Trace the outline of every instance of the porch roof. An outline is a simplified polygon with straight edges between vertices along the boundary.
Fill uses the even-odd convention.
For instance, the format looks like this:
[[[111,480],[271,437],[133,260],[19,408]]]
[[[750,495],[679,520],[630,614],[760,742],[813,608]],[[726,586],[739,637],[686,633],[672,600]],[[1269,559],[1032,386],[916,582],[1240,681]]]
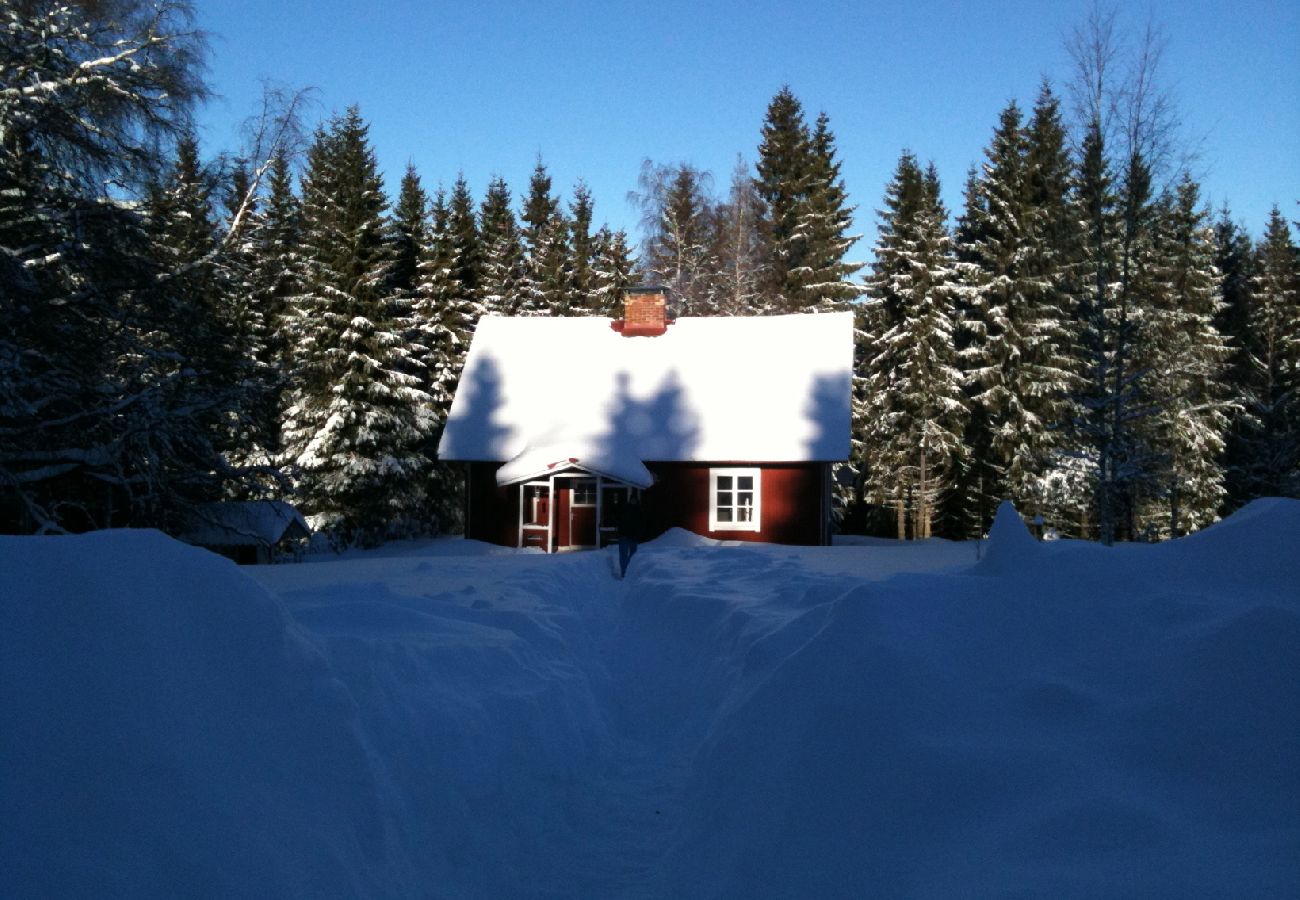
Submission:
[[[552,475],[565,470],[577,469],[642,489],[650,487],[654,481],[653,476],[639,459],[628,457],[619,458],[602,452],[598,447],[585,442],[577,441],[566,444],[558,444],[526,449],[499,468],[495,479],[500,486]]]

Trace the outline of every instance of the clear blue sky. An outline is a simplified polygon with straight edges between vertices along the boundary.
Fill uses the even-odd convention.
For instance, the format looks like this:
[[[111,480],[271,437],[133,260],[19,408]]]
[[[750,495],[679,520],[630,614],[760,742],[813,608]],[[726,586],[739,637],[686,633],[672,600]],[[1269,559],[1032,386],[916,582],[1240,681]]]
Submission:
[[[874,212],[903,147],[937,164],[950,208],[958,211],[966,170],[980,159],[1001,109],[1013,97],[1029,108],[1044,74],[1062,89],[1071,72],[1063,37],[1085,18],[1089,0],[852,2],[753,0],[749,2],[520,2],[416,0],[197,0],[200,25],[213,33],[210,81],[218,95],[199,117],[206,153],[237,148],[237,123],[256,109],[262,78],[316,90],[315,120],[357,103],[367,121],[390,194],[410,160],[430,189],[463,173],[479,199],[490,176],[503,175],[518,200],[539,153],[566,199],[578,177],[595,192],[596,219],[635,233],[637,215],[626,201],[644,157],[663,163],[685,161],[713,172],[721,193],[738,153],[753,162],[767,102],[788,83],[810,116],[828,112],[863,242],[853,255],[866,258],[875,235]],[[1293,220],[1300,212],[1300,4],[1292,0],[1157,0],[1121,8],[1122,31],[1135,37],[1149,16],[1168,38],[1162,73],[1180,108],[1184,136],[1201,148],[1195,171],[1215,208],[1225,200],[1251,233],[1258,235],[1274,202]]]

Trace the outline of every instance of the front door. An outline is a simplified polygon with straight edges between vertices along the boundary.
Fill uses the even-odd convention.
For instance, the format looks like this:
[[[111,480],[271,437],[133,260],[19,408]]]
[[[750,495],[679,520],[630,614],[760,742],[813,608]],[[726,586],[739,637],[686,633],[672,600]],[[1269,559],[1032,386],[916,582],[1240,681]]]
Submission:
[[[569,546],[593,547],[597,545],[597,533],[596,502],[597,482],[595,478],[572,479],[569,484],[570,497],[569,508]]]

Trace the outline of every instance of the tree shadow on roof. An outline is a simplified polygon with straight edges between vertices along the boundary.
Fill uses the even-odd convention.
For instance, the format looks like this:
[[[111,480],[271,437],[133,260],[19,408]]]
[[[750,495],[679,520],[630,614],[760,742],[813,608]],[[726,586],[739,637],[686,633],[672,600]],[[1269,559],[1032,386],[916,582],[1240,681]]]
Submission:
[[[611,428],[600,440],[602,451],[620,459],[635,459],[639,461],[670,461],[691,459],[699,438],[699,425],[695,415],[684,403],[685,393],[675,372],[671,372],[653,395],[643,400],[630,395],[628,373],[620,371],[616,376],[615,408],[608,418]]]
[[[812,393],[803,411],[813,426],[812,432],[806,444],[808,460],[837,461],[848,459],[851,451],[851,375],[846,374],[820,375],[815,378]]]
[[[472,370],[465,373],[458,387],[456,401],[444,429],[438,448],[438,458],[443,459],[493,461],[488,449],[500,446],[510,435],[511,430],[497,421],[498,413],[503,406],[502,379],[499,366],[489,354],[479,354]]]

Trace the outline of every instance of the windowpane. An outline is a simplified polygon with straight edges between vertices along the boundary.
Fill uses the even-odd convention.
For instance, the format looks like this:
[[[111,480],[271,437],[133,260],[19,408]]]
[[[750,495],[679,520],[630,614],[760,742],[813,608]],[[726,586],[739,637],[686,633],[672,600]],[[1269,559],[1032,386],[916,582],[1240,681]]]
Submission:
[[[711,491],[710,516],[710,527],[723,531],[757,531],[760,526],[761,484],[761,473],[753,468],[727,468],[723,469],[711,469],[709,474]]]
[[[595,481],[590,479],[574,480],[573,487],[572,501],[574,505],[594,505],[596,500],[595,495]]]

